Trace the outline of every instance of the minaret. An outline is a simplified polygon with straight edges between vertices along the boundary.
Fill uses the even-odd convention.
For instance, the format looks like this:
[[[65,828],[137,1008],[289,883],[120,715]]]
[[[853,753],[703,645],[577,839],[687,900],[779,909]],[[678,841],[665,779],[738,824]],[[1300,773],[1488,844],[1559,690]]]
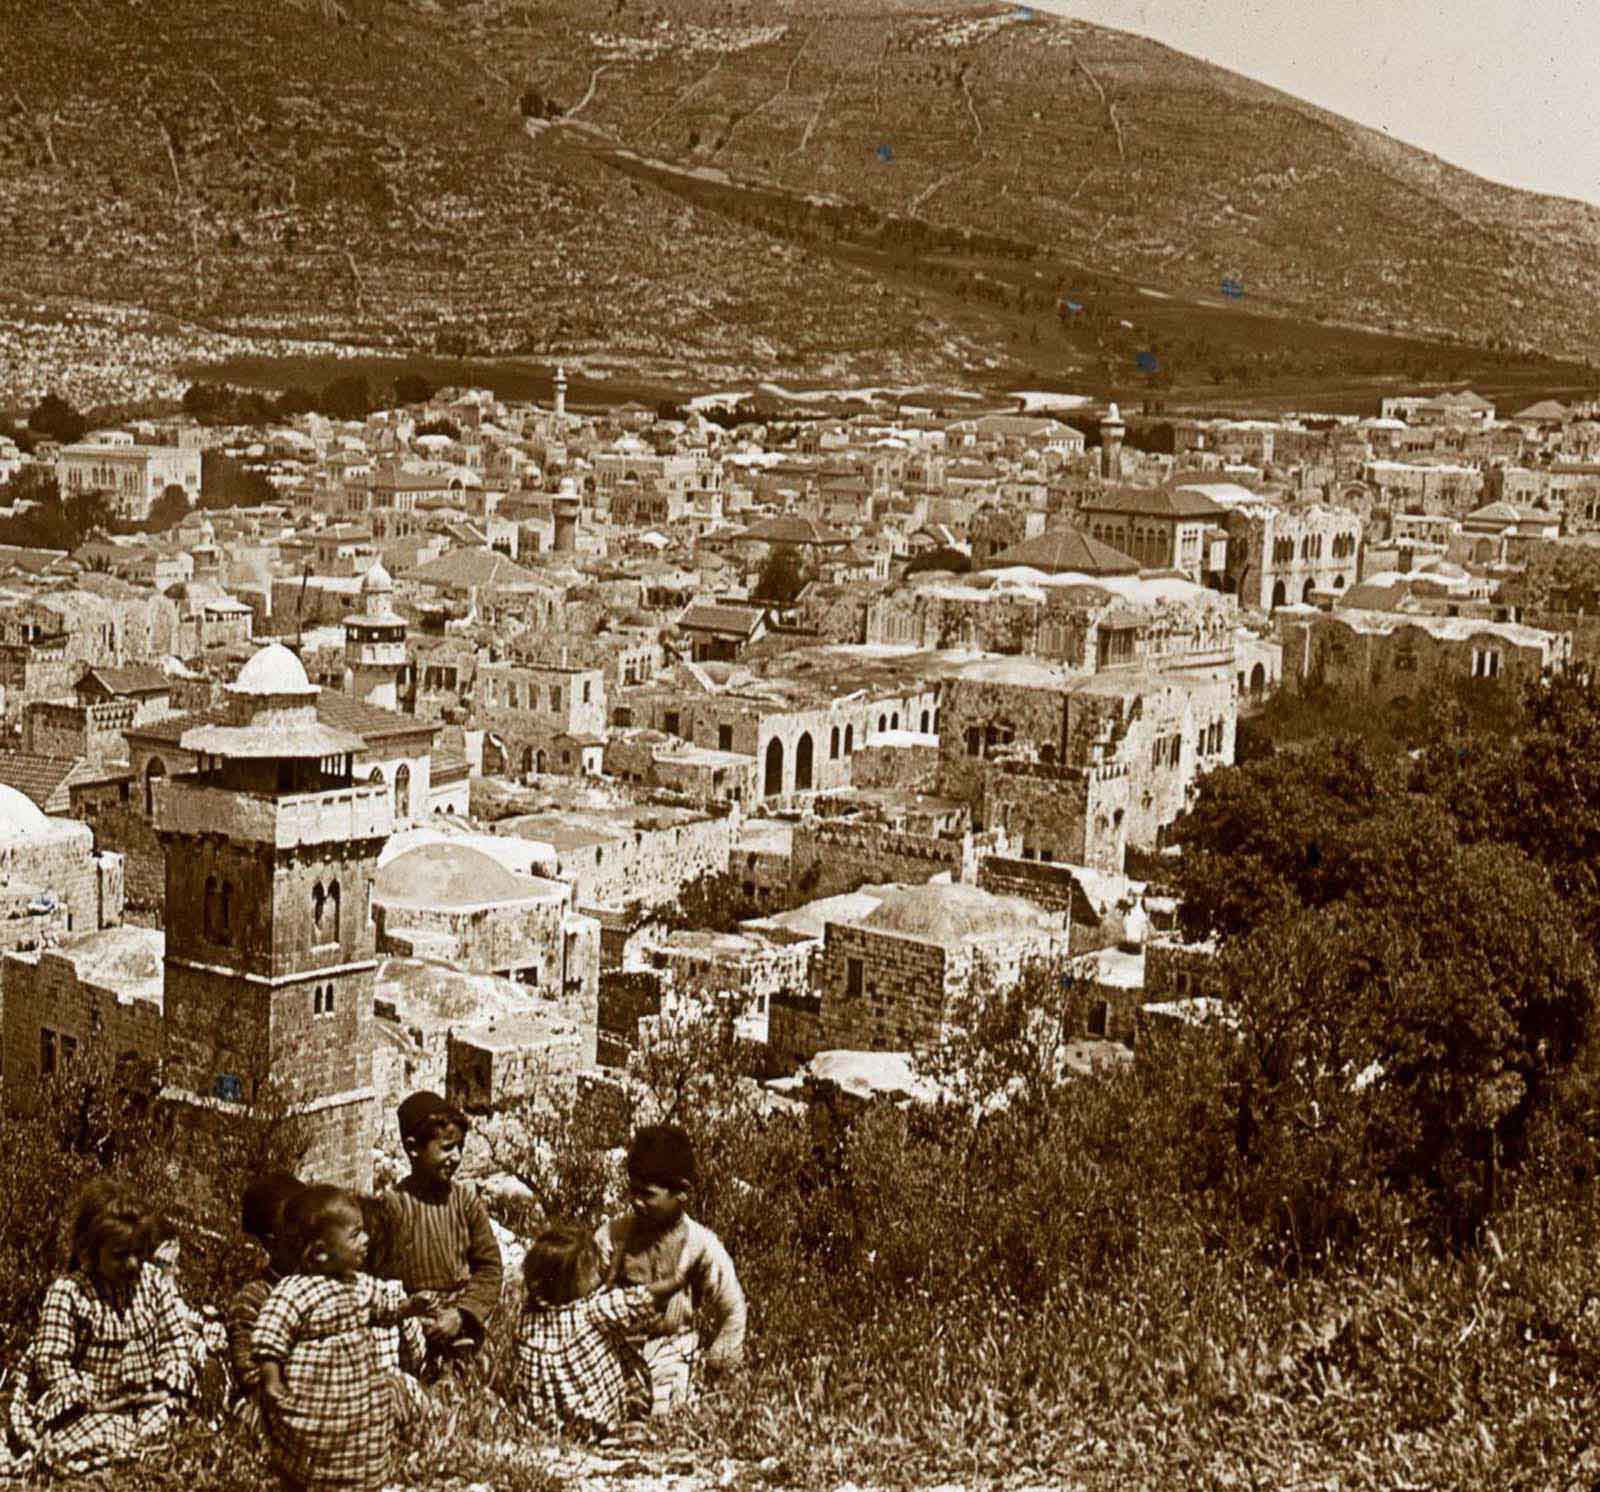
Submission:
[[[215,530],[209,519],[202,521],[198,542],[192,551],[193,568],[192,575],[193,580],[220,583],[222,564],[221,554],[215,542]]]
[[[345,658],[349,692],[368,703],[392,711],[398,709],[399,680],[407,664],[406,638],[408,623],[392,607],[393,581],[379,561],[364,576],[361,586],[361,612],[345,618]]]
[[[581,506],[581,501],[575,480],[571,478],[562,478],[557,495],[552,499],[553,521],[553,552],[568,554],[576,551],[576,533]]]
[[[1122,449],[1126,428],[1121,418],[1118,406],[1114,401],[1100,423],[1101,444],[1102,448],[1101,467],[1102,478],[1108,482],[1119,482],[1122,478]]]
[[[155,828],[166,854],[163,1097],[172,1105],[181,1138],[208,1169],[241,1164],[261,1126],[279,1126],[300,1153],[296,1170],[303,1178],[364,1190],[370,1187],[376,1117],[373,1085],[375,938],[369,905],[377,858],[393,827],[393,799],[385,783],[355,782],[352,762],[365,745],[361,737],[320,723],[314,687],[296,656],[279,643],[258,651],[229,688],[226,723],[190,728],[178,743],[198,766],[152,783]]]
[[[564,422],[566,413],[566,396],[567,382],[564,370],[564,365],[558,365],[554,381],[554,406],[553,411],[555,420],[559,423]]]

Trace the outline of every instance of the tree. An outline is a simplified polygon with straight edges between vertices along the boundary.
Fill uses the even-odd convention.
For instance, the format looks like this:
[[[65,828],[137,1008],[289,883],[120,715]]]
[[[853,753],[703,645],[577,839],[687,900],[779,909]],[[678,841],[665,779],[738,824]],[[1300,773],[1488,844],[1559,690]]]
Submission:
[[[29,430],[35,435],[55,440],[63,444],[70,444],[82,439],[88,428],[86,420],[67,402],[55,394],[48,394],[36,405],[28,417]]]
[[[353,374],[331,380],[322,390],[318,402],[320,411],[332,418],[351,420],[363,419],[375,407],[367,380],[364,376]]]
[[[212,510],[252,505],[275,500],[276,492],[269,480],[257,469],[246,467],[237,460],[219,451],[208,449],[202,453],[201,488],[201,507]]]
[[[415,432],[416,436],[433,435],[443,435],[453,441],[458,441],[462,438],[459,426],[449,419],[440,417],[423,423],[417,426]]]
[[[433,396],[436,387],[427,379],[417,374],[400,374],[395,380],[394,389],[396,404],[403,406],[426,404]]]
[[[145,526],[152,532],[161,532],[176,526],[188,514],[190,507],[188,496],[180,485],[168,484],[152,504]]]
[[[790,544],[775,544],[769,550],[753,592],[753,599],[781,606],[791,605],[807,582],[808,577],[803,573],[797,546]]]
[[[972,557],[957,549],[941,548],[914,557],[907,565],[903,573],[906,578],[919,573],[938,572],[963,574],[972,571]]]

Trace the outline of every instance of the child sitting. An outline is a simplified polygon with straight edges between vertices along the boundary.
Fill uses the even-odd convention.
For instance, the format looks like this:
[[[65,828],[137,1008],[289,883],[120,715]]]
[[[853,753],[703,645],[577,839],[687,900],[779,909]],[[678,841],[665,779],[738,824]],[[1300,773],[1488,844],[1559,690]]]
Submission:
[[[398,1109],[400,1134],[411,1165],[410,1176],[380,1198],[386,1210],[391,1241],[386,1272],[411,1291],[422,1292],[436,1309],[432,1320],[424,1323],[431,1368],[473,1355],[483,1342],[490,1318],[499,1303],[502,1284],[502,1257],[485,1206],[476,1191],[454,1181],[470,1121],[437,1093],[417,1092],[406,1099]]]
[[[690,1137],[678,1126],[656,1125],[641,1129],[634,1137],[627,1156],[630,1210],[602,1226],[595,1237],[610,1284],[651,1285],[680,1275],[687,1260],[696,1265],[690,1288],[671,1297],[658,1321],[647,1327],[639,1344],[651,1375],[650,1413],[661,1414],[690,1398],[693,1367],[699,1355],[699,1338],[694,1327],[694,1312],[705,1309],[713,1337],[704,1357],[705,1370],[713,1377],[741,1363],[746,1322],[746,1301],[734,1267],[718,1235],[689,1216],[685,1208],[696,1176],[696,1161]]]
[[[371,1327],[427,1313],[427,1301],[407,1294],[401,1285],[364,1274],[369,1245],[355,1197],[337,1187],[309,1186],[286,1203],[283,1227],[298,1270],[276,1284],[256,1319],[252,1353],[259,1372],[263,1427],[274,1464],[287,1485],[302,1492],[379,1488],[388,1478],[393,1458],[397,1398],[389,1375],[380,1366]]]
[[[289,1200],[304,1189],[306,1185],[287,1172],[277,1171],[258,1178],[246,1187],[241,1200],[241,1228],[266,1254],[261,1271],[238,1290],[228,1305],[226,1315],[234,1410],[250,1425],[259,1428],[259,1407],[257,1396],[261,1376],[252,1354],[252,1336],[261,1308],[277,1283],[295,1270],[295,1262],[289,1255],[282,1232],[283,1212]]]
[[[649,1371],[637,1350],[625,1339],[648,1329],[659,1314],[659,1307],[687,1284],[694,1262],[689,1260],[671,1279],[644,1287],[603,1288],[601,1257],[590,1233],[574,1224],[556,1223],[545,1227],[532,1241],[525,1256],[526,1305],[517,1331],[511,1400],[539,1429],[599,1437],[617,1432],[631,1399],[647,1396]]]
[[[98,1178],[81,1191],[71,1227],[70,1271],[53,1281],[43,1301],[38,1330],[20,1365],[20,1382],[11,1402],[11,1429],[16,1441],[43,1467],[59,1475],[83,1474],[136,1456],[171,1427],[189,1404],[193,1379],[183,1307],[166,1273],[146,1262],[148,1214],[128,1189],[111,1178]]]

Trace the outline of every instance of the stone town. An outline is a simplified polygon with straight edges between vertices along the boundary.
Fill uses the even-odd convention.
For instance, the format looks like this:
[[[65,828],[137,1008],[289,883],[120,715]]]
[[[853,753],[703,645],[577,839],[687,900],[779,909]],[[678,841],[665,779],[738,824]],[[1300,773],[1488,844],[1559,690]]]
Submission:
[[[1353,700],[1397,700],[1448,679],[1536,680],[1591,663],[1598,633],[1555,592],[1530,605],[1516,588],[1536,547],[1583,543],[1600,509],[1592,408],[1547,403],[1508,417],[1461,390],[1389,401],[1374,418],[1142,419],[1079,405],[1067,416],[918,408],[712,420],[711,410],[569,409],[561,374],[548,407],[461,388],[347,423],[307,414],[270,431],[152,419],[7,457],[133,521],[179,498],[170,528],[89,538],[78,551],[0,550],[0,1043],[7,1105],[88,1049],[157,1062],[166,1099],[202,1131],[276,1094],[309,1120],[309,1172],[355,1185],[370,1180],[378,1115],[405,1088],[433,1082],[476,1112],[514,1101],[548,1078],[603,1081],[672,1001],[729,996],[767,1079],[783,1079],[826,1052],[908,1053],[939,1035],[962,993],[1042,957],[1073,965],[1094,989],[1078,1036],[1125,1055],[1148,1009],[1187,990],[1170,914],[1143,878],[1206,772],[1233,761],[1238,722],[1277,691],[1329,687]],[[218,454],[270,485],[270,502],[201,499],[202,462]],[[694,926],[706,888],[737,915]]]

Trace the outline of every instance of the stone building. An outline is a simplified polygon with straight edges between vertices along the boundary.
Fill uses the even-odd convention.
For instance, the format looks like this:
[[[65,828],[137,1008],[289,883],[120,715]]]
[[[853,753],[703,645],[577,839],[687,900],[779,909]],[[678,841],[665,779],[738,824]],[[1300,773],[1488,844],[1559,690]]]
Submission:
[[[1198,584],[1219,580],[1226,565],[1225,535],[1220,526],[1224,510],[1199,488],[1182,486],[1153,488],[1112,486],[1083,499],[1082,522],[1093,538],[1130,556],[1146,569],[1176,570]]]
[[[489,836],[473,836],[473,841],[429,839],[380,859],[373,890],[373,911],[379,952],[429,959],[472,972],[497,975],[563,999],[595,1000],[600,960],[598,923],[572,911],[572,886],[516,871],[475,844]]]
[[[1186,807],[1199,773],[1233,761],[1238,704],[1232,675],[1105,672],[1086,679],[1072,679],[1035,660],[983,660],[944,682],[942,700],[941,791],[971,804],[976,829],[1006,829],[1027,854],[1121,872],[1126,844],[1152,849]]]
[[[1320,683],[1358,699],[1395,703],[1413,701],[1428,689],[1450,682],[1477,679],[1499,680],[1512,692],[1566,670],[1571,661],[1571,634],[1475,618],[1344,610],[1331,614],[1284,614],[1278,619],[1285,677],[1299,687]]]
[[[760,795],[765,801],[849,786],[854,749],[875,734],[910,727],[926,732],[937,728],[938,691],[922,683],[851,690],[846,684],[758,677],[721,665],[686,665],[670,678],[621,696],[614,714],[615,725],[645,726],[702,747],[753,757],[760,773]]]
[[[962,883],[932,883],[894,890],[858,922],[827,922],[823,946],[814,963],[814,987],[820,998],[818,1049],[907,1052],[937,1041],[959,999],[990,985],[1013,984],[1028,960],[1061,961],[1069,954],[1065,914],[1043,910],[1019,899],[999,896]]]
[[[254,656],[231,686],[225,722],[190,726],[178,742],[196,769],[154,782],[154,823],[166,852],[166,928],[163,1038],[165,1087],[184,1132],[208,1138],[259,1118],[263,1110],[284,1104],[304,1127],[309,1140],[301,1175],[350,1187],[369,1186],[375,1121],[373,1078],[373,984],[376,961],[370,895],[377,856],[394,825],[394,801],[386,785],[358,782],[354,765],[365,744],[360,736],[322,724],[316,710],[317,693],[294,654],[273,644]]]
[[[1336,593],[1354,585],[1359,578],[1363,525],[1358,513],[1314,503],[1287,507],[1254,496],[1227,505],[1222,521],[1230,537],[1225,585],[1244,609],[1267,611],[1289,603],[1308,603],[1315,592]]]
[[[121,923],[124,904],[124,867],[122,855],[96,848],[94,830],[75,819],[49,816],[14,787],[0,786],[0,948],[38,947],[69,934],[95,931]]]
[[[56,946],[28,950],[13,947],[0,962],[0,1027],[6,1106],[28,1108],[39,1084],[52,1078],[79,1053],[95,1048],[117,1058],[134,1057],[155,1065],[162,1052],[164,935],[157,929],[114,926],[77,933]]]
[[[605,739],[607,710],[604,672],[598,668],[573,668],[553,664],[521,665],[484,663],[476,669],[473,722],[488,731],[508,770],[529,778],[549,772],[565,775],[598,774]]]
[[[62,493],[104,492],[111,495],[118,517],[135,523],[145,521],[155,500],[169,484],[180,487],[191,504],[199,502],[203,451],[197,446],[166,447],[137,444],[132,435],[121,431],[96,432],[83,442],[63,447],[57,456],[57,479]]]

